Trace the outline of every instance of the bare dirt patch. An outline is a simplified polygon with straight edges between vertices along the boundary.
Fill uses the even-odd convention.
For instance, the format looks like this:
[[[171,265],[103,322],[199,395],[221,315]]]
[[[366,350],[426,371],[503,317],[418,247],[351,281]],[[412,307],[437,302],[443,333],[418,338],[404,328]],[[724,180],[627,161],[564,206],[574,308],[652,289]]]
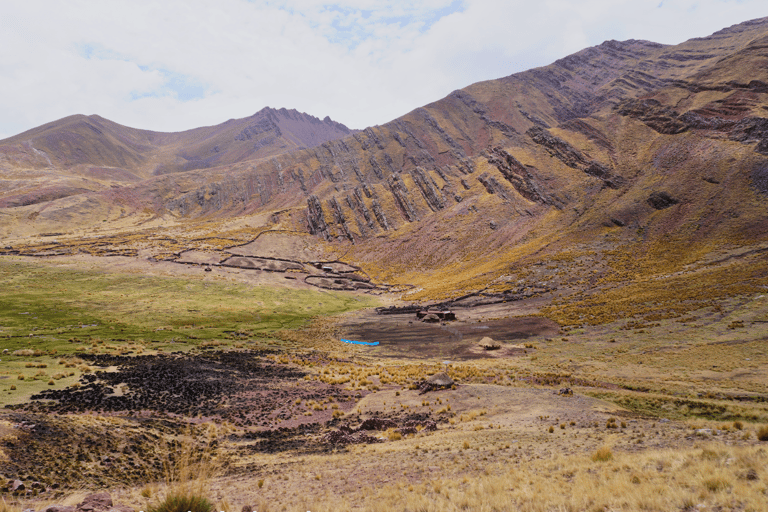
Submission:
[[[526,350],[513,342],[532,338],[552,336],[558,333],[559,327],[554,321],[541,317],[515,317],[485,320],[463,321],[468,312],[456,309],[457,321],[438,323],[425,323],[418,320],[415,315],[378,315],[369,311],[348,317],[341,325],[340,330],[344,338],[372,342],[378,341],[377,355],[388,357],[430,358],[441,357],[453,360],[460,360],[493,357],[506,357],[524,354]],[[480,340],[487,336],[502,344],[499,350],[483,350],[479,345]]]
[[[317,238],[304,233],[294,233],[278,231],[267,231],[262,233],[254,240],[244,245],[228,248],[227,251],[233,255],[263,257],[304,261],[308,262],[328,259],[328,251]]]

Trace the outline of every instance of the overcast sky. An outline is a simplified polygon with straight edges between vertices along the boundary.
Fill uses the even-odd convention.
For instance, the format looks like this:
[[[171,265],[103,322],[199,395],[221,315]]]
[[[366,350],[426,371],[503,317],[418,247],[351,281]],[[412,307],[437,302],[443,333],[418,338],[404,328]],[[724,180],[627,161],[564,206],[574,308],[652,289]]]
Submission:
[[[342,0],[331,3],[323,0],[0,0],[0,139],[71,114],[97,114],[127,126],[162,131],[178,131],[248,116],[267,106],[293,108],[322,118],[326,115],[353,128],[382,124],[474,82],[501,77],[541,65],[609,39],[644,39],[672,45],[734,24],[768,15],[767,0],[427,0],[419,2],[384,0]]]

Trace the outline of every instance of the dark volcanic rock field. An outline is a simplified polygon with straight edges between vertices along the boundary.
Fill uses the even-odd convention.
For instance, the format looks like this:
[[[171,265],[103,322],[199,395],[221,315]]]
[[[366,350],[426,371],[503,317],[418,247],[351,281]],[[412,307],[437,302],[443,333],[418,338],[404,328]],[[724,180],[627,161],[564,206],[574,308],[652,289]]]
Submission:
[[[81,357],[101,367],[117,367],[115,371],[100,371],[82,376],[79,384],[60,390],[46,390],[32,397],[32,402],[14,407],[30,411],[66,413],[97,412],[102,413],[127,413],[134,416],[182,416],[192,418],[223,420],[242,426],[269,427],[276,419],[287,420],[299,411],[289,408],[297,400],[348,400],[352,394],[332,386],[303,381],[305,373],[296,368],[278,364],[264,357],[270,353],[265,351],[247,351],[243,352],[218,352],[196,355],[181,354],[142,356],[85,355]],[[295,386],[300,379],[303,385]]]

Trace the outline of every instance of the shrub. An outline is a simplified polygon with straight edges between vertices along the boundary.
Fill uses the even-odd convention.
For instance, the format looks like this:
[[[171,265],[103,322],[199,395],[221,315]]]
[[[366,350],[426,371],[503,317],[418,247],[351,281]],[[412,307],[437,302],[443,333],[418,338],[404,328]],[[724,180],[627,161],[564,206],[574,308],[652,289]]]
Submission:
[[[612,453],[610,449],[606,447],[603,447],[596,451],[592,456],[592,460],[595,462],[605,462],[612,459]]]
[[[738,430],[742,430],[743,428],[743,423],[740,421],[734,421],[733,426],[734,429]]]
[[[174,494],[169,494],[162,502],[155,506],[149,508],[147,512],[213,512],[213,504],[204,497],[193,494],[186,494],[182,495]]]
[[[730,483],[725,479],[721,477],[713,477],[705,480],[704,485],[709,491],[713,492],[717,492],[726,489],[730,487]]]
[[[768,425],[765,425],[758,430],[757,435],[758,440],[763,441],[768,441]]]

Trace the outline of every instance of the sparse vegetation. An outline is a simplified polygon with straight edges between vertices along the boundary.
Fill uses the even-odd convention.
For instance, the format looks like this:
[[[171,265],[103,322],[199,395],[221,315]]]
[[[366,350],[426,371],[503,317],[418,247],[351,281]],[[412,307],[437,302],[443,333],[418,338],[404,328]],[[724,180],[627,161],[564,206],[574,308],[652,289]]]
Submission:
[[[212,512],[214,506],[209,500],[204,497],[193,494],[188,494],[182,495],[172,494],[166,497],[162,502],[149,508],[148,512]]]
[[[0,483],[21,479],[44,499],[80,485],[120,489],[150,512],[334,510],[523,510],[527,511],[762,510],[765,505],[768,428],[765,338],[768,272],[763,143],[738,141],[739,112],[753,120],[760,109],[760,62],[746,76],[734,65],[722,74],[722,48],[749,47],[753,25],[687,44],[687,65],[668,58],[653,77],[661,84],[684,83],[689,69],[708,79],[705,87],[641,89],[654,99],[633,104],[632,72],[597,65],[599,80],[578,79],[579,104],[591,83],[601,84],[601,101],[591,102],[590,117],[554,124],[546,79],[524,93],[506,91],[506,82],[479,83],[466,98],[460,94],[411,114],[405,121],[361,131],[340,143],[281,157],[153,178],[152,204],[136,205],[144,184],[112,187],[107,218],[87,219],[100,231],[55,233],[25,239],[13,230],[0,261],[0,407]],[[723,107],[729,131],[652,125],[672,115],[667,108],[715,115]],[[36,202],[9,212],[30,234],[62,212]],[[416,308],[453,308],[458,319],[427,318],[435,324],[419,323]],[[408,302],[419,306],[399,316],[355,310]],[[239,179],[247,176],[237,219],[226,213]],[[194,180],[209,174],[223,185],[195,191]],[[340,343],[362,332],[379,346]],[[174,381],[154,388],[141,373],[145,371]],[[429,386],[429,378],[443,371],[455,384]],[[77,207],[85,211],[105,197],[96,192]],[[567,103],[574,84],[565,84],[555,92]],[[178,178],[184,198],[162,187]],[[646,68],[660,48],[644,46]],[[652,118],[626,109],[657,107]],[[79,174],[107,172],[84,164]]]
[[[610,449],[606,447],[602,447],[595,452],[592,456],[592,460],[596,462],[607,462],[613,458],[613,454]]]

